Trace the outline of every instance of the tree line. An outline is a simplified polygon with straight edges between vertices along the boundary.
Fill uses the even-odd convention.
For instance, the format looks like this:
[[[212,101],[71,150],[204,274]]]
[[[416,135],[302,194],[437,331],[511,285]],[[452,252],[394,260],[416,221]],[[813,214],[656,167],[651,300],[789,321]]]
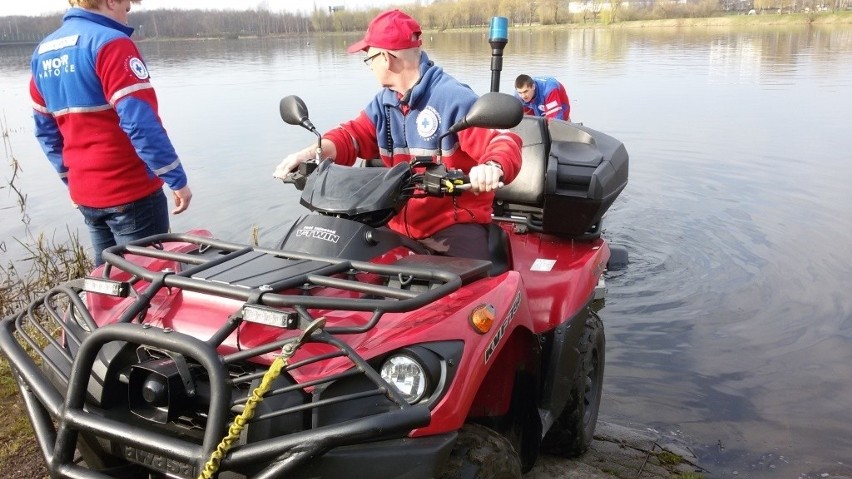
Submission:
[[[747,11],[753,8],[803,11],[840,10],[847,8],[850,0],[435,0],[428,3],[415,0],[413,4],[399,6],[419,20],[423,29],[438,30],[487,26],[492,16],[506,16],[514,26],[535,24],[552,25],[576,22],[599,21],[611,22],[638,19],[709,16],[724,11]],[[355,10],[315,8],[309,13],[272,12],[262,3],[257,9],[242,11],[204,10],[181,10],[173,9],[133,12],[130,17],[130,23],[136,30],[134,37],[138,39],[259,36],[364,31],[370,20],[381,10],[377,8]],[[0,17],[0,42],[37,42],[57,28],[61,21],[62,14],[40,16],[12,16]]]

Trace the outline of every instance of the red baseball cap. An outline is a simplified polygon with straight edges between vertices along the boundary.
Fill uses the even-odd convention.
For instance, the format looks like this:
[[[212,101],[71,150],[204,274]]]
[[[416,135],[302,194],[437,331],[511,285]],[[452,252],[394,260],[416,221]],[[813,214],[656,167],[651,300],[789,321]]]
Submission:
[[[397,9],[383,12],[376,16],[370,23],[363,39],[353,44],[346,50],[350,53],[355,53],[359,51],[365,51],[372,47],[388,50],[402,50],[421,46],[421,27],[412,17]]]

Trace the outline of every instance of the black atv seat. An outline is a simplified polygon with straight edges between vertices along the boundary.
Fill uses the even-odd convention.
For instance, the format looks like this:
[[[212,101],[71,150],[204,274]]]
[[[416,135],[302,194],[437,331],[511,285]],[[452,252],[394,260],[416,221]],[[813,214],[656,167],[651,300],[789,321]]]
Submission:
[[[489,255],[491,259],[491,267],[488,273],[489,276],[497,276],[509,270],[510,260],[509,238],[507,232],[493,222],[488,225],[488,245]]]
[[[511,130],[520,136],[523,141],[522,152],[522,164],[519,174],[511,183],[496,191],[495,200],[501,202],[539,207],[543,206],[545,187],[545,176],[550,146],[550,136],[546,119],[542,117],[524,116],[521,122]]]

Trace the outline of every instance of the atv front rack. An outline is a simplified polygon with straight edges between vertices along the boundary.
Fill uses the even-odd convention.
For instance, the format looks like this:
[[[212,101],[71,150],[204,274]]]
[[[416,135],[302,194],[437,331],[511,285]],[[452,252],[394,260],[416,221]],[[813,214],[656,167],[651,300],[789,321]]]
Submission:
[[[85,280],[75,280],[56,286],[21,312],[0,322],[0,347],[10,361],[51,476],[86,478],[133,477],[153,470],[172,477],[196,477],[265,371],[271,355],[302,338],[318,354],[294,358],[263,401],[269,405],[249,422],[270,437],[246,435],[221,462],[221,469],[257,478],[280,477],[335,447],[405,436],[410,430],[429,424],[430,416],[427,406],[412,406],[376,372],[376,368],[335,335],[360,333],[374,327],[384,313],[416,310],[457,289],[470,271],[429,270],[407,265],[384,265],[327,258],[242,245],[186,234],[166,234],[107,249],[104,277],[121,279],[140,288],[130,288],[131,297],[119,302],[124,310],[117,321],[100,327],[81,298]],[[145,323],[153,298],[163,287],[241,301],[248,305],[293,310],[293,322],[280,325],[293,334],[249,349],[223,351],[222,345],[244,322],[242,308],[232,314],[208,340]],[[153,378],[169,384],[169,404],[143,404],[134,411],[134,377],[141,363]],[[373,312],[368,322],[359,326],[329,327],[306,336],[303,331],[316,320],[315,311],[338,309]],[[348,361],[352,366],[300,384],[299,371],[329,360]],[[75,462],[75,449],[99,451],[91,458],[113,458],[98,470]],[[363,276],[388,278],[384,283],[358,281]],[[181,243],[177,249],[167,249],[168,243]],[[356,387],[337,388],[343,382]]]
[[[462,286],[462,278],[487,270],[485,262],[473,260],[448,264],[456,271],[412,266],[403,263],[387,265],[256,247],[187,234],[163,234],[108,249],[102,254],[107,264],[103,274],[108,277],[113,267],[132,274],[137,279],[148,281],[155,292],[161,288],[175,288],[269,306],[295,308],[308,324],[315,319],[305,312],[309,308],[375,312],[373,319],[361,328],[327,328],[331,334],[360,333],[373,328],[382,313],[410,311],[431,303]],[[162,271],[149,269],[139,264],[138,257],[173,261],[190,266],[180,271]],[[356,276],[362,273],[389,278],[388,286],[361,281]],[[198,246],[187,253],[164,249],[166,243],[185,243]],[[129,322],[149,305],[141,300],[137,307],[126,312],[120,322]],[[314,296],[309,293],[315,288],[355,294],[332,295],[326,294]],[[280,291],[291,291],[281,295]]]

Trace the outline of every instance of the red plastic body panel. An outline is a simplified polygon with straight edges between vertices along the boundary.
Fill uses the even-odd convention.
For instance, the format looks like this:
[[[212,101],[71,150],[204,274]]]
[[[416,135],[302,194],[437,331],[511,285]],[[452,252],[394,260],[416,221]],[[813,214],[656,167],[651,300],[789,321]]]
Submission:
[[[385,313],[377,326],[363,333],[342,336],[363,358],[370,359],[409,345],[436,341],[459,340],[464,342],[464,351],[449,389],[433,410],[431,425],[411,432],[414,437],[459,430],[468,417],[499,416],[508,412],[514,379],[518,370],[535,371],[539,364],[540,346],[537,335],[549,331],[573,316],[589,302],[610,254],[605,240],[573,241],[547,235],[512,232],[512,224],[503,224],[510,237],[512,270],[495,277],[487,277],[470,283],[423,308],[403,313]],[[242,301],[187,291],[163,289],[155,295],[144,321],[156,327],[169,328],[205,340],[244,305]],[[299,332],[247,322],[242,324],[220,347],[220,353],[226,354],[293,336]],[[123,300],[92,294],[89,300],[93,315],[100,324],[115,322],[125,308]],[[313,317],[326,317],[326,326],[348,326],[368,323],[372,313],[341,310],[311,310]],[[294,371],[297,380],[304,381],[340,372],[352,364],[338,357]],[[479,305],[492,305],[497,314],[491,330],[482,335],[471,326],[469,313]],[[326,352],[326,345],[306,343],[291,360]],[[178,266],[167,261],[141,258],[154,271]],[[393,262],[401,256],[395,249],[375,262]],[[263,357],[270,364],[275,356],[273,352]],[[311,295],[328,294],[320,289]],[[140,282],[137,289],[148,285]]]
[[[509,234],[513,264],[512,269],[518,272],[523,279],[529,301],[529,309],[533,320],[535,333],[540,333],[551,330],[575,314],[589,302],[610,257],[610,251],[607,242],[602,238],[586,241],[566,239],[551,235],[527,233],[513,233],[511,223],[501,225]]]

